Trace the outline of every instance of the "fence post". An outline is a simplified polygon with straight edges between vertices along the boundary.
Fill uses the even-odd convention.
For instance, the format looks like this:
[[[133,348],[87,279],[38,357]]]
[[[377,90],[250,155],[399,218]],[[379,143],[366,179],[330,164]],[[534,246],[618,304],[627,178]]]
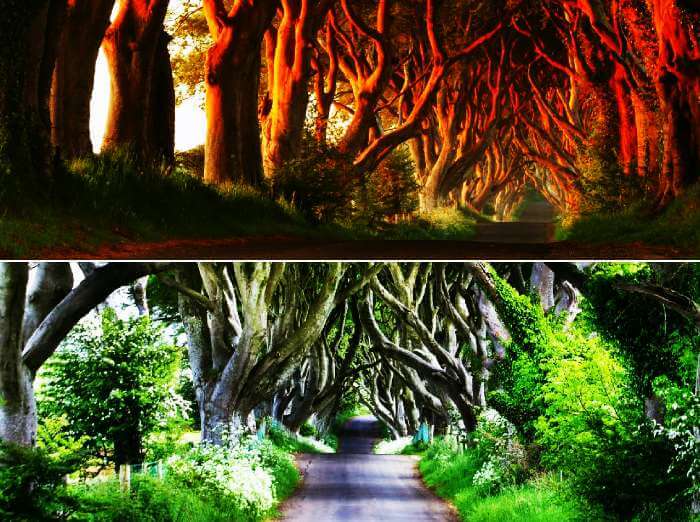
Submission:
[[[120,485],[122,492],[129,493],[130,489],[131,467],[130,464],[121,464],[119,470],[119,477]]]
[[[158,477],[161,481],[164,477],[163,463],[162,460],[159,460],[157,463],[157,469]]]

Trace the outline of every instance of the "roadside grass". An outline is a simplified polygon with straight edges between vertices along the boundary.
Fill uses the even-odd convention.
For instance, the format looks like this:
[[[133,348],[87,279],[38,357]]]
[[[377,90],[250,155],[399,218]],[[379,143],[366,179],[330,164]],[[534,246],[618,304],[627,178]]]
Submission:
[[[417,213],[413,220],[385,226],[381,237],[385,239],[400,240],[421,240],[425,239],[448,240],[469,240],[476,234],[475,224],[486,219],[461,208],[442,208],[426,212]]]
[[[494,494],[474,486],[473,479],[480,467],[478,457],[470,450],[460,451],[457,446],[437,438],[432,445],[425,451],[419,465],[424,482],[440,496],[451,502],[457,510],[461,520],[472,522],[537,522],[598,520],[571,499],[562,491],[559,483],[545,476],[531,480],[521,485],[507,486]]]
[[[664,211],[657,215],[650,215],[641,204],[631,206],[622,212],[600,215],[585,215],[571,223],[560,223],[557,228],[556,235],[557,240],[567,240],[586,243],[610,243],[615,242],[628,243],[639,242],[674,246],[691,254],[700,253],[700,184],[696,184],[682,196],[668,206]]]
[[[386,439],[380,440],[374,447],[372,452],[376,454],[391,455],[403,454],[403,452],[412,446],[413,436],[407,436],[396,439]]]
[[[473,236],[477,218],[464,210],[444,209],[418,214],[399,224],[383,223],[372,228],[355,223],[311,223],[292,205],[282,199],[274,200],[263,190],[237,186],[218,188],[206,184],[182,161],[169,175],[163,175],[160,168],[138,169],[126,152],[112,152],[74,161],[58,170],[53,180],[39,191],[25,187],[0,191],[0,206],[6,210],[0,217],[0,253],[12,257],[26,257],[50,249],[93,249],[102,244],[113,244],[124,241],[135,242],[153,242],[171,239],[212,239],[232,237],[283,236],[313,239],[468,239]]]
[[[267,437],[272,441],[274,445],[283,450],[290,453],[334,453],[335,449],[332,445],[313,437],[294,434],[280,426],[272,425],[267,429]]]

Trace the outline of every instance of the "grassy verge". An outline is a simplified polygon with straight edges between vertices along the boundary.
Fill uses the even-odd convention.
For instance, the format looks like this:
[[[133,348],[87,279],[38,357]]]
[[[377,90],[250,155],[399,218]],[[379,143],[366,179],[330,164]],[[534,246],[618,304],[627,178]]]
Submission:
[[[672,203],[661,214],[652,216],[641,206],[632,206],[622,212],[612,214],[583,216],[571,223],[560,224],[557,231],[557,239],[589,243],[605,243],[620,242],[624,243],[641,242],[649,244],[671,245],[692,254],[700,253],[700,184]]]
[[[267,437],[278,447],[290,453],[334,453],[336,448],[331,444],[324,440],[323,441],[312,437],[300,435],[295,435],[282,427],[272,426],[268,430]]]
[[[121,241],[138,242],[153,242],[171,239],[208,239],[259,236],[285,236],[315,239],[468,239],[472,234],[476,218],[462,211],[449,209],[419,215],[409,222],[397,224],[381,224],[371,228],[351,223],[329,223],[321,225],[311,223],[293,206],[282,200],[274,200],[265,193],[245,187],[217,188],[205,184],[181,166],[165,177],[158,170],[146,171],[135,168],[127,154],[113,153],[75,161],[57,174],[45,191],[49,195],[40,197],[33,191],[5,191],[0,194],[0,205],[6,210],[0,217],[0,253],[14,257],[26,257],[44,250],[76,249],[91,250],[102,244],[113,244]]]
[[[547,477],[542,477],[517,485],[507,485],[496,491],[487,490],[475,485],[473,480],[481,464],[471,450],[457,451],[454,446],[437,438],[434,443],[426,450],[419,465],[425,483],[439,495],[452,503],[456,508],[461,519],[470,522],[539,522],[593,520],[598,520],[568,497],[559,483]]]
[[[409,450],[413,446],[412,444],[413,436],[408,436],[406,437],[402,437],[398,439],[387,439],[381,440],[373,447],[373,453],[378,454],[390,455],[405,454],[404,452]]]

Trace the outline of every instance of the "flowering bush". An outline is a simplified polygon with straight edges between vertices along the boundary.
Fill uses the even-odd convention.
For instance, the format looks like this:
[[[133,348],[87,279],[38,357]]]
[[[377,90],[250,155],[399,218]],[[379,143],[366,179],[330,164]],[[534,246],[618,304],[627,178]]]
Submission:
[[[235,499],[241,511],[249,514],[251,519],[260,519],[274,507],[276,497],[273,477],[263,465],[263,457],[262,444],[257,444],[250,440],[243,440],[238,444],[230,444],[222,446],[203,444],[193,449],[185,456],[175,456],[169,460],[170,472],[190,487],[202,488],[212,490]]]
[[[518,438],[515,426],[499,414],[496,410],[488,409],[480,414],[477,429],[473,436],[477,454],[482,463],[481,467],[475,473],[473,479],[473,485],[493,493],[501,489],[505,486],[515,484],[522,478],[525,467],[526,454]]]

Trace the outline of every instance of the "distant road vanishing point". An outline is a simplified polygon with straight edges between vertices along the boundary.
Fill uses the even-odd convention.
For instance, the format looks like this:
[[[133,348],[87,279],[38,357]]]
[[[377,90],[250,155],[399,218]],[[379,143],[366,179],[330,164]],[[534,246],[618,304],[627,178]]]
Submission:
[[[447,504],[438,498],[423,485],[416,469],[416,458],[409,456],[372,454],[373,443],[377,440],[378,423],[374,417],[358,417],[349,421],[340,440],[339,452],[335,454],[313,455],[304,455],[297,459],[304,477],[303,487],[283,505],[281,520],[292,522],[363,522],[380,521],[384,522],[401,521],[421,522],[434,521],[453,521],[457,519]]]

